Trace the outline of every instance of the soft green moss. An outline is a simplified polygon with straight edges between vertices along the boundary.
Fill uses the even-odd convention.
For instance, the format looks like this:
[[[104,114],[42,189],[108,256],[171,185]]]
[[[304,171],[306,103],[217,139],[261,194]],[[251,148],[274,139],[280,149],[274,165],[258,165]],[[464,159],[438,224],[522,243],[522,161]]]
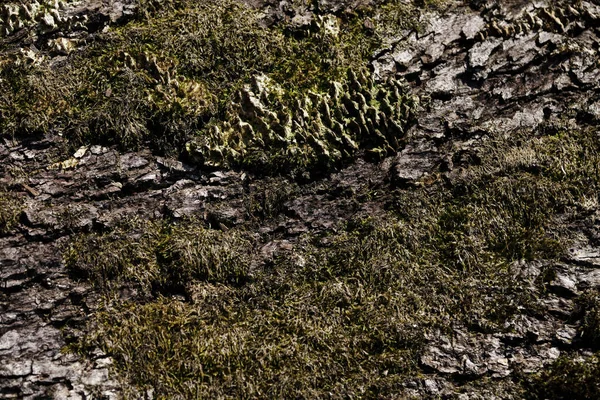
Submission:
[[[5,191],[0,186],[0,236],[9,232],[16,226],[23,206],[22,201],[15,194]]]
[[[542,372],[534,376],[530,383],[531,390],[528,397],[533,399],[562,400],[576,399],[587,400],[591,400],[600,398],[600,362],[597,353],[590,357],[585,357],[562,356]]]
[[[124,148],[134,148],[146,143],[161,151],[180,151],[186,139],[202,134],[205,123],[212,117],[221,117],[228,108],[233,94],[255,76],[265,74],[284,88],[290,98],[301,96],[308,90],[321,90],[329,86],[331,81],[343,79],[348,68],[358,69],[365,67],[371,54],[381,43],[381,37],[364,26],[364,19],[377,13],[377,9],[361,9],[358,13],[339,16],[316,16],[312,26],[295,29],[286,21],[265,28],[259,11],[234,0],[212,0],[200,2],[171,1],[167,2],[141,1],[137,17],[125,25],[101,34],[83,50],[74,50],[64,62],[52,63],[40,53],[32,60],[17,54],[0,56],[0,131],[2,135],[28,135],[52,131],[63,134],[75,145],[92,142],[114,143]],[[401,21],[415,21],[414,17],[407,17]]]
[[[128,282],[135,284],[149,293],[153,291],[167,291],[175,289],[186,288],[187,283],[197,280],[205,280],[210,282],[241,283],[248,279],[251,242],[245,235],[233,230],[227,233],[207,229],[198,221],[188,221],[183,225],[169,225],[132,220],[105,235],[89,234],[80,235],[64,249],[65,264],[75,276],[88,280],[103,290],[108,291],[118,285]]]
[[[196,221],[183,221],[174,226],[162,224],[145,257],[127,257],[133,271],[156,271],[151,278],[156,294],[184,293],[186,303],[157,296],[141,306],[112,299],[105,304],[105,310],[96,315],[85,345],[101,347],[117,359],[116,367],[138,386],[151,386],[163,397],[285,398],[334,396],[341,397],[393,396],[407,377],[419,374],[418,362],[425,333],[445,332],[456,324],[490,332],[504,331],[506,322],[522,310],[537,310],[537,296],[543,292],[543,281],[537,290],[515,278],[514,261],[561,257],[571,236],[564,223],[597,192],[599,180],[593,172],[600,153],[593,132],[565,132],[538,137],[527,135],[489,141],[477,152],[481,165],[472,165],[448,178],[450,183],[379,194],[388,200],[389,212],[376,218],[342,220],[335,229],[321,235],[305,234],[266,263],[258,256],[262,243],[245,236],[243,227],[219,232],[199,228]],[[596,363],[569,360],[558,363],[540,376],[549,392],[562,393],[577,376],[582,385],[574,389],[585,398],[594,398]],[[87,259],[84,250],[69,254],[69,265],[97,270],[121,264]],[[114,285],[148,280],[124,268],[105,278]],[[584,330],[586,337],[596,337],[596,305],[593,301],[587,303]],[[90,248],[104,249],[107,243],[115,243],[113,232],[99,237],[85,236]],[[123,249],[133,237],[138,249],[146,247],[134,229],[124,227],[120,234]],[[268,206],[269,212],[255,211],[263,219],[277,218],[280,208]],[[278,196],[288,196],[273,179],[272,193],[282,193],[264,204],[279,204]],[[357,192],[356,201],[365,196]]]
[[[578,306],[579,312],[583,318],[583,322],[580,331],[581,338],[591,347],[595,349],[600,349],[600,293],[596,290],[590,290],[578,299]]]
[[[67,61],[51,66],[45,60],[38,65],[24,66],[20,59],[7,63],[0,73],[0,84],[4,99],[0,121],[0,128],[4,135],[27,134],[56,130],[75,142],[101,142],[116,143],[127,148],[133,148],[147,141],[162,150],[179,146],[178,138],[187,135],[208,115],[217,112],[220,100],[226,102],[228,89],[249,78],[255,71],[267,68],[274,62],[281,35],[274,34],[259,25],[256,12],[233,0],[215,0],[206,2],[164,5],[157,9],[147,2],[142,3],[139,17],[126,25],[103,34],[85,50],[72,53]]]
[[[159,228],[156,224],[133,220],[105,235],[87,234],[79,235],[65,247],[63,253],[66,266],[74,276],[85,279],[102,289],[110,289],[114,285],[129,281],[134,281],[144,289],[150,290],[153,281],[159,279],[159,267],[156,262],[155,251],[160,242]]]
[[[320,397],[329,392],[340,397],[373,394],[378,390],[369,386],[376,382],[394,387],[398,374],[415,364],[410,351],[401,350],[405,332],[396,331],[393,340],[384,337],[391,332],[372,330],[377,324],[356,325],[351,322],[352,315],[337,310],[334,315],[327,315],[317,310],[312,311],[300,302],[283,304],[275,309],[247,307],[231,289],[205,284],[199,287],[194,305],[160,299],[154,303],[141,306],[128,304],[115,313],[112,309],[99,314],[97,335],[110,336],[124,350],[117,360],[124,363],[126,376],[153,386],[159,398],[295,398]]]

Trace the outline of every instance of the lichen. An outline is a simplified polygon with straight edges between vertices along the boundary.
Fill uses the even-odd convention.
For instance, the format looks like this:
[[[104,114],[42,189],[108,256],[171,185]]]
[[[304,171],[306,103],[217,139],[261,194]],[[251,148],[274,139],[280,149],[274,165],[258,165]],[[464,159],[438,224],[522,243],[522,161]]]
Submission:
[[[3,4],[0,8],[0,37],[8,36],[21,29],[34,27],[37,32],[41,34],[48,33],[60,29],[76,29],[85,27],[86,16],[74,15],[64,15],[61,10],[77,2],[74,0],[35,0],[18,3],[11,3]]]
[[[257,170],[278,172],[285,171],[294,175],[299,175],[307,170],[315,169],[326,171],[332,167],[353,158],[361,149],[371,158],[379,159],[396,151],[402,146],[406,125],[411,119],[418,101],[409,95],[401,82],[394,80],[376,83],[371,75],[363,70],[356,73],[350,69],[344,83],[332,82],[327,93],[308,92],[305,96],[287,97],[285,91],[267,76],[255,77],[253,85],[247,85],[237,93],[224,120],[211,123],[195,141],[188,143],[187,148],[190,155],[206,165],[222,167],[233,166],[243,166]]]

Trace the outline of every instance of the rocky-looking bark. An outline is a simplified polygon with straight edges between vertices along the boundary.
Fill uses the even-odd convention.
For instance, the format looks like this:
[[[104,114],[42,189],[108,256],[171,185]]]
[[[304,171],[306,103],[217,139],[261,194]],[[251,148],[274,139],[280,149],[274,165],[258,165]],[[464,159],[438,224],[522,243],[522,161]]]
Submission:
[[[409,251],[426,258],[417,248],[430,245],[427,232],[414,240],[407,232],[405,242],[391,250],[368,241],[372,231],[393,242],[384,228],[363,221],[405,224],[437,198],[451,192],[451,200],[439,203],[461,214],[461,201],[475,201],[469,212],[484,214],[485,221],[441,211],[435,222],[446,229],[432,251],[447,252],[447,265],[438,265],[440,276],[457,267],[476,275],[480,258],[504,271],[500,280],[476,279],[447,295],[457,302],[455,319],[441,304],[437,322],[433,305],[421,306],[423,288],[416,288],[413,309],[425,322],[412,331],[398,329],[401,344],[369,344],[342,387],[317,382],[303,396],[386,398],[567,398],[569,391],[583,398],[595,398],[599,391],[594,375],[599,324],[600,253],[597,228],[598,198],[585,190],[598,182],[593,149],[600,119],[600,6],[596,1],[554,2],[524,0],[455,2],[421,12],[419,25],[388,34],[369,61],[373,82],[400,82],[420,106],[392,136],[399,139],[374,157],[358,145],[336,139],[334,125],[309,129],[336,144],[322,150],[354,148],[353,162],[333,163],[324,178],[261,174],[259,170],[227,169],[228,163],[205,164],[187,150],[179,160],[147,150],[126,151],[110,145],[88,144],[65,156],[69,142],[58,132],[4,138],[0,146],[0,222],[0,398],[142,398],[171,393],[158,382],[154,387],[127,368],[128,358],[110,345],[120,334],[102,326],[100,320],[111,322],[109,303],[133,301],[143,307],[160,298],[174,308],[241,301],[252,303],[253,313],[275,307],[266,294],[246,283],[272,279],[274,289],[285,291],[278,268],[281,259],[296,269],[345,257],[362,266],[352,251],[380,252],[391,265]],[[66,2],[52,5],[3,6],[4,56],[35,61],[43,55],[59,62],[107,26],[127,23],[139,5],[128,2]],[[523,229],[518,248],[510,249],[510,239],[493,237],[480,251],[468,250],[464,243],[500,223],[504,210],[485,195],[514,199],[529,195],[526,187],[503,185],[512,175],[522,174],[539,186],[525,206],[538,203],[549,221],[529,210],[514,210],[513,222]],[[367,2],[317,1],[311,7],[295,2],[256,2],[266,25],[286,20],[301,32],[331,16],[368,6]],[[232,249],[236,271],[172,270],[193,263],[179,246],[177,229],[195,229],[215,233],[210,243]],[[321,283],[319,296],[330,296],[335,312],[362,307],[358,285],[369,280],[315,269]],[[431,298],[443,298],[446,283],[405,273],[406,285],[431,281]],[[316,105],[282,106],[262,113],[315,108],[306,118],[327,114]],[[192,258],[218,257],[220,248],[188,248]],[[369,128],[370,117],[355,116],[358,131],[374,134],[384,127]],[[585,381],[585,388],[569,387],[569,378],[557,378],[562,368]],[[394,349],[408,352],[404,359],[369,363]],[[376,304],[400,304],[393,291],[379,291]],[[271,377],[274,392],[285,397],[284,383]],[[384,281],[386,262],[369,272]],[[364,236],[367,244],[345,236],[344,229]],[[219,395],[236,397],[243,389],[230,387]],[[95,329],[113,333],[113,338],[93,337]],[[339,250],[334,246],[346,241],[352,245],[350,253]],[[141,278],[131,266],[149,265]],[[333,358],[332,375],[346,362]],[[228,380],[213,370],[217,387]],[[127,254],[127,262],[111,257],[111,252]],[[270,397],[249,387],[250,397]],[[338,118],[347,120],[353,111],[345,109]],[[143,250],[145,243],[168,251]],[[469,192],[473,181],[484,194]],[[347,109],[361,102],[349,97]],[[234,301],[228,293],[238,290],[240,298]],[[362,21],[369,30],[378,21]],[[400,218],[390,222],[390,209]],[[544,178],[558,186],[542,186]],[[261,107],[258,93],[252,107]],[[486,206],[499,209],[486,215]],[[380,262],[372,256],[364,264]],[[278,129],[272,123],[264,132]],[[352,346],[363,349],[359,339]]]

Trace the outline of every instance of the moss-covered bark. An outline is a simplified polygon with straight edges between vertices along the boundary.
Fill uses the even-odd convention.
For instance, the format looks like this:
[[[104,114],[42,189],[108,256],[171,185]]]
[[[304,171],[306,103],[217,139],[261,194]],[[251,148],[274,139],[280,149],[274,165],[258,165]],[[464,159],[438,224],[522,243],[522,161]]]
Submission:
[[[116,358],[119,370],[141,387],[152,386],[159,396],[255,398],[390,396],[407,377],[418,375],[424,335],[451,332],[453,326],[468,326],[481,332],[496,333],[507,329],[505,323],[524,309],[534,314],[545,283],[540,280],[534,285],[515,276],[514,261],[561,258],[573,234],[564,223],[574,216],[571,210],[584,205],[600,184],[594,168],[600,160],[600,150],[592,132],[561,132],[538,136],[530,134],[488,142],[477,154],[482,165],[471,165],[448,183],[369,196],[383,196],[388,202],[388,213],[379,217],[343,220],[327,235],[304,234],[293,246],[270,262],[253,262],[262,242],[246,238],[243,227],[225,231],[210,231],[191,220],[174,226],[119,230],[100,236],[82,236],[68,251],[67,264],[107,290],[126,284],[153,289],[142,306],[113,299],[95,316],[90,334],[81,345],[98,345]],[[562,369],[583,373],[581,393],[593,393],[593,365],[567,361],[557,364],[541,375],[546,388],[566,388]],[[596,307],[592,297],[586,308],[586,336],[596,337]],[[119,259],[86,256],[93,247],[103,254],[120,254]],[[167,298],[176,289],[186,301]],[[366,193],[356,193],[356,202],[365,201]],[[276,211],[265,218],[276,218]],[[144,245],[150,237],[153,245]]]

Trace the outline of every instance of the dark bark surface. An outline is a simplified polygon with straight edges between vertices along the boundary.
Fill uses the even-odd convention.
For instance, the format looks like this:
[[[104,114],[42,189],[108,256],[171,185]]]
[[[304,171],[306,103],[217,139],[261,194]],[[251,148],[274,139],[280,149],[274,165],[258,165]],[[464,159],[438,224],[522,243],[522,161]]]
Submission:
[[[415,122],[408,132],[405,146],[394,156],[372,163],[361,159],[319,181],[296,186],[296,191],[273,215],[258,222],[263,252],[254,260],[257,264],[294,242],[302,232],[331,232],[340,221],[382,214],[389,200],[385,195],[355,202],[348,193],[389,192],[397,188],[421,187],[440,180],[454,182],[488,138],[557,125],[580,129],[597,127],[600,120],[600,6],[591,1],[574,5],[525,0],[505,2],[476,1],[422,14],[423,30],[399,32],[372,60],[373,73],[381,79],[390,76],[403,77],[422,102]],[[99,292],[66,270],[61,252],[76,234],[107,231],[129,217],[147,219],[199,217],[218,229],[227,229],[250,222],[248,199],[294,183],[284,177],[264,178],[245,171],[209,170],[167,157],[159,157],[146,150],[127,153],[99,145],[83,147],[70,157],[63,158],[64,140],[50,132],[43,137],[0,141],[0,182],[25,203],[18,222],[0,237],[0,398],[119,398],[123,384],[110,368],[112,359],[98,351],[91,359],[66,352],[65,347],[78,336],[98,304]],[[554,266],[555,275],[549,280],[536,313],[523,310],[509,322],[511,331],[496,334],[460,326],[450,335],[443,333],[426,337],[420,364],[423,378],[408,380],[400,396],[464,398],[509,398],[510,392],[490,392],[482,381],[509,382],[524,373],[537,372],[566,352],[591,353],[577,338],[583,319],[573,317],[579,295],[600,286],[600,254],[595,209],[576,220],[580,241]],[[107,0],[68,10],[73,15],[89,14],[88,22],[117,23],[126,17],[127,5]],[[515,264],[515,277],[534,284],[548,262],[542,260]],[[320,13],[337,12],[358,5],[356,1],[320,1]],[[275,19],[285,18],[285,2],[255,2]]]

